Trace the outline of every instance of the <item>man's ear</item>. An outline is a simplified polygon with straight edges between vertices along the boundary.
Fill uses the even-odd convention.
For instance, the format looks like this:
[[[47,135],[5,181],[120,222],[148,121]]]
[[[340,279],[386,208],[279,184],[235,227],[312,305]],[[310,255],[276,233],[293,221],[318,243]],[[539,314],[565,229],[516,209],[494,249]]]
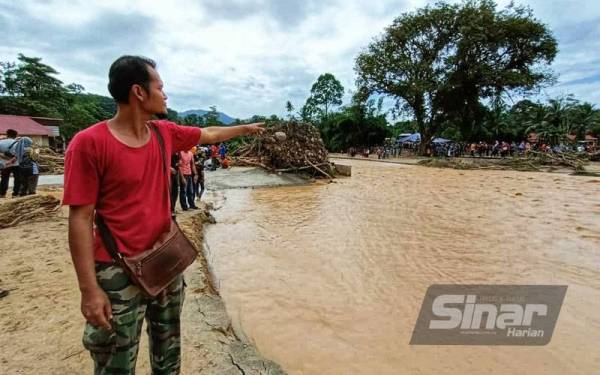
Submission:
[[[146,93],[143,87],[139,85],[136,84],[132,86],[132,92],[135,97],[141,102],[145,101]]]

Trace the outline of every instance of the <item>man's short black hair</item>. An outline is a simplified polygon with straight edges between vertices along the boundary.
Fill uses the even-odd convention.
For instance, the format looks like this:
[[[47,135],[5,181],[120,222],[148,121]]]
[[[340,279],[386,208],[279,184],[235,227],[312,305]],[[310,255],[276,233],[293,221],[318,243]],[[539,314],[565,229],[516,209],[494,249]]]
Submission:
[[[12,129],[7,129],[6,134],[7,138],[13,138],[13,139],[17,137],[18,136],[18,132],[16,130]]]
[[[152,59],[140,56],[125,55],[120,57],[112,63],[109,72],[109,77],[108,90],[116,102],[126,104],[129,102],[129,93],[132,86],[136,84],[141,86],[149,93],[149,89],[150,75],[148,70],[148,66],[155,68],[156,64]]]

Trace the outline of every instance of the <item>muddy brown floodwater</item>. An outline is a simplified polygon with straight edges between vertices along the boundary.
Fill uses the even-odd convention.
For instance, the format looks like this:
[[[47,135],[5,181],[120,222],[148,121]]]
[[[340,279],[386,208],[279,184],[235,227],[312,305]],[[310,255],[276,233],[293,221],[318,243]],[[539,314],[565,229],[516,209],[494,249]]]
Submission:
[[[214,213],[218,223],[206,231],[209,261],[234,324],[268,357],[293,374],[593,374],[600,368],[600,178],[541,173],[494,171],[463,171],[345,160],[353,166],[353,176],[330,184],[251,190],[230,190],[223,195],[221,207]],[[567,284],[568,290],[551,343],[543,347],[489,346],[409,346],[409,341],[426,289],[432,284]]]

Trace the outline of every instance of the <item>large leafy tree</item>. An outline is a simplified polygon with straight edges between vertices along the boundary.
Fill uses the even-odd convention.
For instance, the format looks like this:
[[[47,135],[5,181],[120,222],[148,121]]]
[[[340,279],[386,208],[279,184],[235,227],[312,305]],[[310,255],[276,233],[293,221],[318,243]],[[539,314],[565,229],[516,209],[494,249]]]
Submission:
[[[433,136],[449,124],[458,124],[465,134],[480,126],[487,113],[484,103],[502,100],[503,95],[514,91],[529,92],[550,81],[552,76],[547,67],[553,60],[557,52],[557,42],[545,25],[535,19],[529,8],[511,6],[501,11],[496,10],[496,4],[490,0],[472,0],[456,5],[440,3],[400,16],[387,28],[382,36],[377,38],[356,59],[357,84],[368,91],[388,95],[396,99],[396,108],[412,114],[422,135],[421,153]]]
[[[60,80],[55,77],[58,73],[55,69],[41,62],[42,58],[34,57],[28,57],[19,53],[17,63],[4,62],[0,64],[1,68],[2,83],[0,87],[0,111],[10,114],[58,117],[67,110],[69,104],[67,96],[68,92]]]
[[[332,151],[340,151],[348,149],[350,147],[355,147],[379,145],[383,143],[385,138],[391,135],[391,129],[388,125],[386,117],[386,112],[382,111],[382,98],[376,103],[374,99],[370,99],[366,100],[358,95],[354,95],[353,99],[350,105],[342,107],[340,111],[333,113],[322,121],[320,131],[324,142],[327,148]]]
[[[308,107],[306,111],[313,114],[320,114],[325,118],[327,118],[332,108],[341,105],[344,91],[344,88],[334,75],[326,73],[319,76],[316,82],[312,85],[311,94],[305,105]]]

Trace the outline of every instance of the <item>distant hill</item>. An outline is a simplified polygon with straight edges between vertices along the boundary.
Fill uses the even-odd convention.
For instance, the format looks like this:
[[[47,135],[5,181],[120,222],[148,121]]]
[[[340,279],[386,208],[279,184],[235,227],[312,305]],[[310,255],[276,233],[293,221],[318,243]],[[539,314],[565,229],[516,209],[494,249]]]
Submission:
[[[181,117],[185,117],[189,115],[194,114],[198,116],[202,116],[210,111],[198,109],[196,110],[189,110],[177,113]],[[218,112],[219,114],[219,121],[223,123],[228,125],[234,123],[235,119],[222,112]]]

